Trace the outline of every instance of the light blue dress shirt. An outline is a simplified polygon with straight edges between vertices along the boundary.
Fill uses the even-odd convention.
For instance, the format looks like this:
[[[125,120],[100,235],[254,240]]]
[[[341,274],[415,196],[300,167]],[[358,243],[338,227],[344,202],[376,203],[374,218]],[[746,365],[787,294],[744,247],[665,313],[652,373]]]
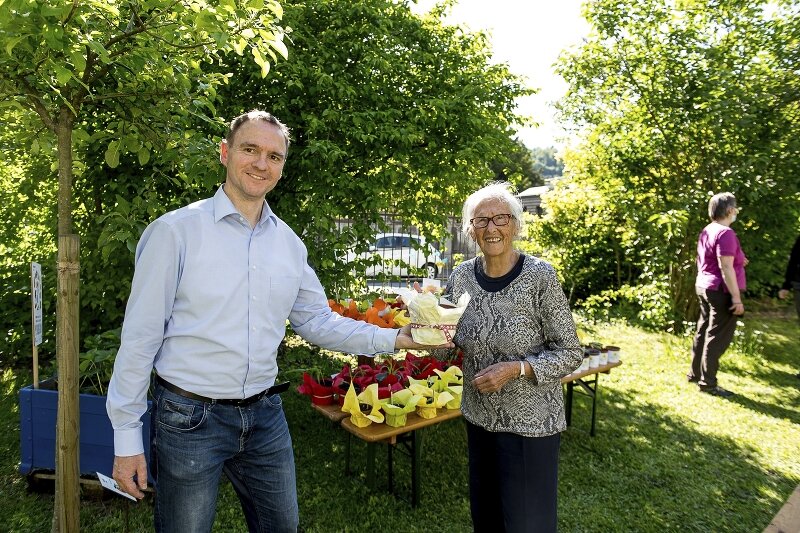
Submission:
[[[128,456],[143,453],[141,418],[146,410],[146,396],[153,366],[162,378],[183,389],[210,398],[247,398],[273,385],[278,371],[277,351],[285,333],[287,317],[294,331],[310,342],[332,350],[361,354],[393,353],[397,332],[342,317],[330,311],[324,291],[313,269],[307,265],[307,250],[296,234],[264,204],[260,220],[253,230],[220,187],[215,196],[166,214],[149,225],[138,243],[130,298],[127,304],[121,341],[108,391],[107,409],[115,434],[115,455]]]

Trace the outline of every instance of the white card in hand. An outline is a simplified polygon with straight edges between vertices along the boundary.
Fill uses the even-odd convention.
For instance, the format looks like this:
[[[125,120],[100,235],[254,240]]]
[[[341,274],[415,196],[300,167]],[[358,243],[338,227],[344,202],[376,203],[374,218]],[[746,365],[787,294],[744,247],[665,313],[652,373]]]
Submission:
[[[120,489],[117,483],[114,479],[104,475],[99,472],[96,472],[101,485],[105,488],[121,495],[134,501],[138,501],[136,498]]]

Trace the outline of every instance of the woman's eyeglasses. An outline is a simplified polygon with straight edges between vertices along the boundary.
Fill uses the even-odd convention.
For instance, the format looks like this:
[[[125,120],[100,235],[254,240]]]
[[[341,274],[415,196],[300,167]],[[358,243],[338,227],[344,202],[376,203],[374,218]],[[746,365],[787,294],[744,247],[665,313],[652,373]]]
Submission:
[[[492,217],[477,217],[470,219],[470,223],[473,227],[478,229],[488,227],[489,221],[493,222],[495,226],[503,226],[508,225],[511,219],[514,218],[512,214],[499,214]]]

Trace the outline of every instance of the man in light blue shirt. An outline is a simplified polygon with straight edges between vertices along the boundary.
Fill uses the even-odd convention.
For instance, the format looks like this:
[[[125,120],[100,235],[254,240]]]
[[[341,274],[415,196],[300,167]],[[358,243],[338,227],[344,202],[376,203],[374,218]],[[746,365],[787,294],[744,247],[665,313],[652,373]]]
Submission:
[[[156,490],[154,519],[156,531],[210,532],[213,523],[219,478],[224,471],[240,497],[250,531],[296,531],[298,518],[292,442],[274,382],[277,374],[277,349],[283,338],[287,318],[295,332],[311,342],[330,349],[359,354],[393,353],[395,349],[418,348],[407,329],[402,331],[383,329],[331,313],[321,283],[307,263],[307,250],[295,233],[272,211],[264,198],[279,182],[290,143],[288,128],[267,112],[252,111],[232,120],[227,138],[220,143],[220,161],[227,168],[225,184],[211,197],[164,215],[149,225],[137,245],[133,282],[122,331],[122,339],[108,393],[107,408],[115,433],[114,478],[123,490],[140,499],[147,484],[141,418],[145,412],[152,371],[156,370],[150,464]]]

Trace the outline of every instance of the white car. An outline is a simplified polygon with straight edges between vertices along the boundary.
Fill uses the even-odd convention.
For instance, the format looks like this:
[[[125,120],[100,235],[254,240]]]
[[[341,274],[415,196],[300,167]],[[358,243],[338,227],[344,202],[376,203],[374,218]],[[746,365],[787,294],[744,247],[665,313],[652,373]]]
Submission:
[[[423,236],[398,233],[382,233],[376,235],[374,243],[369,247],[368,251],[357,256],[352,252],[347,253],[347,261],[350,262],[357,258],[367,259],[379,256],[383,264],[374,265],[367,268],[365,273],[367,277],[374,277],[381,273],[397,276],[417,276],[421,274],[429,278],[436,279],[444,263],[440,253],[435,247],[425,241]]]

